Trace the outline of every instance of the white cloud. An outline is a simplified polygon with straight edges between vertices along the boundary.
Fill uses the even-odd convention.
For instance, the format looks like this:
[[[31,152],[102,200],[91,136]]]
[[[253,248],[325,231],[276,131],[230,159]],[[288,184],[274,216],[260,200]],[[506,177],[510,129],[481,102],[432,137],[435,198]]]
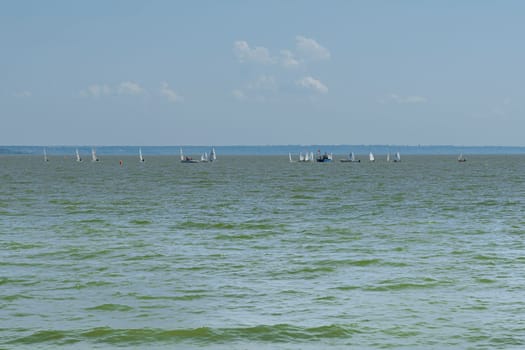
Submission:
[[[112,87],[106,84],[93,84],[89,86],[85,89],[80,92],[80,95],[83,97],[102,98],[100,97],[115,95],[138,95],[142,94],[146,91],[137,83],[129,81],[120,82],[116,87]]]
[[[280,51],[280,55],[272,57],[268,48],[260,46],[252,47],[245,41],[239,40],[234,42],[233,51],[239,62],[244,63],[275,64],[279,64],[286,68],[296,68],[308,61],[314,61],[329,60],[331,56],[329,50],[322,46],[314,39],[301,36],[296,36],[296,44],[294,50],[284,49]]]
[[[126,81],[119,84],[117,89],[117,93],[120,95],[138,95],[143,94],[145,90],[138,84],[134,82],[128,81]]]
[[[246,97],[245,93],[241,90],[239,89],[235,89],[232,91],[232,95],[237,99],[240,100],[244,100]]]
[[[160,94],[165,97],[171,102],[175,103],[180,102],[184,100],[182,96],[178,95],[174,90],[170,89],[168,83],[166,82],[161,82]]]
[[[277,81],[274,76],[266,75],[260,75],[257,79],[246,84],[244,88],[234,89],[231,94],[238,100],[255,100],[261,102],[266,101],[270,98],[275,95],[278,89],[278,85]]]
[[[234,41],[233,51],[236,56],[241,63],[250,62],[266,64],[270,64],[274,62],[274,59],[271,57],[268,49],[264,47],[257,47],[251,48],[246,41]]]
[[[108,85],[104,84],[94,84],[83,90],[80,92],[81,96],[85,97],[89,97],[98,98],[102,96],[108,96],[112,94],[112,90]]]
[[[296,36],[296,50],[299,55],[306,60],[314,61],[317,60],[329,60],[331,56],[329,50],[322,46],[314,39],[308,38],[301,36]]]
[[[276,77],[271,76],[261,75],[258,79],[248,84],[248,88],[252,90],[276,90],[277,88],[277,84],[275,78]]]
[[[300,62],[299,60],[295,58],[292,52],[288,50],[281,50],[281,63],[284,67],[289,68],[295,68],[299,67],[301,63]]]
[[[328,91],[328,87],[321,82],[321,81],[314,78],[310,76],[308,76],[296,81],[297,85],[301,86],[301,87],[313,90],[319,93],[326,94]]]
[[[509,113],[512,109],[511,105],[512,101],[510,97],[505,97],[502,101],[501,103],[497,103],[497,105],[491,108],[492,113],[497,116],[500,117],[507,117]]]
[[[404,96],[402,96],[392,93],[385,98],[378,101],[382,104],[393,102],[399,104],[422,104],[428,102],[428,100],[426,97],[414,95]]]
[[[24,90],[26,91],[17,92],[13,94],[14,97],[21,98],[27,98],[32,96],[32,93],[30,91]]]

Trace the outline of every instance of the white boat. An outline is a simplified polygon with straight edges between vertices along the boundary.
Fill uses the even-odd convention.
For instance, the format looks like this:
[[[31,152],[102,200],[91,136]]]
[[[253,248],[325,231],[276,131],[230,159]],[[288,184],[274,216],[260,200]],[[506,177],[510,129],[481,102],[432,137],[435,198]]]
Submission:
[[[390,152],[388,152],[387,155],[386,161],[389,162],[390,162]]]
[[[199,163],[199,160],[194,160],[193,158],[188,156],[184,156],[182,149],[181,147],[180,150],[180,159],[181,163]]]
[[[212,147],[212,149],[210,153],[209,161],[211,162],[216,161],[217,157],[216,156],[216,152],[214,147]]]
[[[289,162],[292,163],[293,162],[292,157],[290,151],[289,153]]]
[[[95,148],[92,148],[92,161],[94,162],[98,162],[99,160],[99,159],[96,154]]]
[[[76,160],[77,162],[81,162],[82,160],[82,158],[81,158],[77,147],[76,152]]]
[[[394,160],[392,161],[396,162],[400,162],[401,160],[400,154],[398,151],[395,155]]]
[[[370,162],[374,162],[375,160],[374,156],[372,152],[370,152],[369,155],[369,160]]]
[[[44,161],[47,162],[49,161],[48,156],[47,158],[46,148],[43,149],[44,155]]]
[[[209,160],[207,152],[205,152],[202,154],[201,155],[200,161],[203,162],[208,162]]]
[[[458,156],[458,162],[466,162],[466,158],[464,157],[462,153]]]
[[[141,148],[139,148],[139,158],[140,162],[145,162],[145,160],[142,154]]]
[[[356,160],[354,152],[351,152],[348,156],[348,158],[346,159],[341,159],[340,162],[360,162],[360,160]]]

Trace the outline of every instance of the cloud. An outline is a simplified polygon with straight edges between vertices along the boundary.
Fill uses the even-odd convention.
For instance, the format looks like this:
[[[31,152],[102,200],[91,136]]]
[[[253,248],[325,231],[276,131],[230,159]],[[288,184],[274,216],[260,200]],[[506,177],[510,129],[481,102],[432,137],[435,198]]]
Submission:
[[[138,95],[143,94],[145,90],[138,84],[134,82],[126,81],[121,83],[120,83],[117,88],[117,93],[120,95]]]
[[[112,87],[106,84],[93,84],[88,87],[80,92],[80,96],[84,97],[100,98],[102,97],[114,95],[139,95],[145,93],[145,89],[144,89],[137,83],[129,81],[125,81],[120,83],[116,86]]]
[[[252,90],[263,90],[272,91],[277,89],[277,85],[275,77],[272,76],[262,75],[259,77],[254,81],[248,84],[248,88]]]
[[[296,51],[303,59],[311,61],[328,60],[332,57],[330,53],[329,50],[322,46],[314,39],[308,38],[301,36],[296,36]]]
[[[379,100],[380,103],[383,104],[387,103],[392,102],[399,104],[422,104],[428,102],[428,100],[426,97],[414,95],[405,96],[401,96],[393,93],[389,95],[384,99]]]
[[[237,100],[247,100],[266,101],[270,97],[275,96],[278,89],[278,85],[277,81],[274,76],[268,75],[261,75],[255,80],[248,83],[243,88],[233,89],[232,94]]]
[[[301,86],[301,87],[315,91],[319,93],[326,94],[328,91],[328,87],[321,82],[321,81],[314,78],[310,76],[308,76],[296,81],[297,85]]]
[[[302,65],[306,62],[328,60],[332,57],[329,50],[319,44],[316,40],[302,36],[296,36],[296,44],[294,50],[284,49],[280,51],[280,55],[273,57],[270,53],[269,49],[261,46],[251,47],[246,41],[240,40],[234,42],[233,51],[235,55],[240,63],[276,64],[279,64],[286,68],[296,68]]]
[[[271,57],[268,49],[264,47],[257,47],[251,48],[246,41],[234,41],[233,51],[236,56],[241,63],[250,62],[255,63],[270,64],[274,62],[274,59]]]
[[[177,94],[174,90],[170,89],[168,83],[166,82],[161,82],[160,94],[165,97],[171,102],[176,103],[181,102],[185,99],[183,97]]]
[[[284,67],[289,68],[296,68],[300,66],[301,62],[297,59],[296,59],[294,55],[291,51],[287,50],[281,50],[281,63]]]
[[[104,96],[108,96],[112,94],[112,90],[108,85],[104,84],[93,84],[88,87],[80,92],[80,95],[84,97],[89,97],[98,98]]]
[[[22,91],[14,93],[13,96],[19,98],[28,98],[32,96],[32,93],[30,91],[24,90],[26,91]]]
[[[243,100],[247,98],[246,97],[245,92],[240,89],[234,89],[232,92],[232,94],[235,98],[239,100]]]
[[[505,97],[502,101],[501,103],[497,103],[496,106],[492,107],[491,110],[493,114],[499,117],[507,117],[507,116],[512,109],[511,105],[512,101],[510,97]]]

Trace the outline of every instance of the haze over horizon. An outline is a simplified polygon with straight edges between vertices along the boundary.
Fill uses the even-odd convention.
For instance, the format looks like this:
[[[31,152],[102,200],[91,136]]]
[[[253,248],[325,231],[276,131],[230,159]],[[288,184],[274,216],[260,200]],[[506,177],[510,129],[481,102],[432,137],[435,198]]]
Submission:
[[[409,1],[286,1],[244,2],[100,1],[80,2],[3,1],[0,5],[0,114],[1,118],[0,145],[297,145],[389,145],[524,146],[525,48],[522,44],[524,2],[454,1],[425,2]]]

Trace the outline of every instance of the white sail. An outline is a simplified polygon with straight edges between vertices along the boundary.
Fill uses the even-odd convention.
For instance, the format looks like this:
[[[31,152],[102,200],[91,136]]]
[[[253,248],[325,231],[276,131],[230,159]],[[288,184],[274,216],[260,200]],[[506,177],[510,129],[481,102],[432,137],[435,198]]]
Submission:
[[[310,152],[310,161],[313,162],[314,162],[315,158],[314,157],[314,153],[312,152]]]
[[[203,152],[205,153],[201,154],[201,159],[200,157],[201,162],[208,162],[208,156],[207,152]]]
[[[183,161],[184,159],[184,157],[183,152],[181,147],[180,150],[180,160]]]
[[[374,156],[372,152],[369,153],[369,158],[370,162],[374,162],[375,160]]]
[[[303,162],[304,160],[305,162],[305,158],[302,153],[302,152],[300,152],[299,157],[299,161]]]
[[[387,153],[387,156],[386,161],[389,162],[390,162],[390,153],[391,152]]]
[[[308,156],[310,156],[308,152],[306,152],[305,155],[304,161],[306,162],[310,161],[310,157]]]
[[[142,154],[141,148],[139,148],[139,158],[141,162],[144,162],[145,160]]]
[[[78,148],[76,150],[76,160],[77,162],[81,162],[82,160],[79,153]]]
[[[398,151],[395,156],[395,161],[397,162],[401,161],[400,157],[400,153]]]
[[[355,156],[354,152],[351,152],[350,157],[350,159],[353,163],[355,160]]]
[[[289,154],[289,162],[293,162],[292,157],[290,151]]]
[[[92,161],[94,162],[99,161],[98,156],[97,158],[96,152],[94,148],[92,148]]]
[[[214,161],[217,159],[215,149],[213,146],[212,149],[210,153],[210,157],[209,160],[213,162]]]
[[[48,159],[46,150],[45,148],[43,149],[44,155],[44,161],[47,162],[50,160]]]

